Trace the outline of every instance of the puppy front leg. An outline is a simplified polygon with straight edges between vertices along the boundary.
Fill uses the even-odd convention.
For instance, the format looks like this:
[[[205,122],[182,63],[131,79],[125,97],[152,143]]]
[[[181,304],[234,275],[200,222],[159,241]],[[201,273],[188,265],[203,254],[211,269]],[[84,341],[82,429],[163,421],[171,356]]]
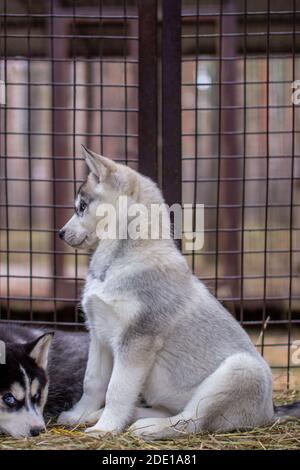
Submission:
[[[112,355],[108,348],[100,343],[97,337],[91,332],[88,361],[83,386],[83,395],[77,404],[69,411],[61,413],[58,419],[58,424],[72,425],[86,422],[90,420],[90,415],[94,413],[104,406],[106,393],[112,370]]]
[[[86,432],[96,434],[119,432],[123,430],[130,422],[134,413],[136,403],[149,370],[149,359],[142,364],[140,360],[137,365],[131,362],[124,357],[117,357],[114,366],[106,397],[106,404],[103,413],[96,425],[87,429]]]

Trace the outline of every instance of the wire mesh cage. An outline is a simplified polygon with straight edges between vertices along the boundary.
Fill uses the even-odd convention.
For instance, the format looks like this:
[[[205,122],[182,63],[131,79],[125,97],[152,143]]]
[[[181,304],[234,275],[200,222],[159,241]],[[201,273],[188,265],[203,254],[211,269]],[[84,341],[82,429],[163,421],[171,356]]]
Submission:
[[[6,271],[2,280],[2,297],[5,302],[7,318],[17,311],[31,321],[59,321],[58,310],[71,310],[62,316],[66,321],[80,321],[77,310],[74,317],[74,300],[79,298],[79,288],[87,262],[86,255],[69,251],[57,237],[57,229],[65,223],[73,208],[73,199],[77,184],[85,178],[85,172],[80,145],[84,143],[98,152],[134,166],[137,158],[137,13],[130,1],[110,8],[109,2],[69,2],[2,2],[1,19],[2,73],[6,88],[6,104],[2,111],[2,173],[3,177],[2,220],[4,224],[2,256]]]
[[[254,342],[272,366],[275,374],[275,386],[294,385],[300,382],[299,340],[300,336],[299,145],[299,108],[293,98],[300,67],[299,54],[300,9],[297,0],[271,1],[198,0],[90,1],[56,0],[40,1],[0,0],[0,50],[1,248],[1,320],[29,322],[54,327],[80,327],[83,320],[80,307],[80,293],[88,262],[87,254],[70,250],[57,238],[57,232],[73,211],[73,197],[86,172],[81,152],[81,144],[141,171],[159,182],[168,203],[176,202],[205,205],[205,242],[202,251],[184,252],[191,268],[247,329]]]
[[[292,99],[293,85],[299,72],[299,35],[299,12],[296,8],[296,2],[225,2],[217,2],[205,8],[200,1],[182,15],[187,20],[182,33],[182,98],[183,198],[204,203],[206,208],[206,234],[204,250],[191,260],[197,274],[211,285],[217,297],[230,304],[244,326],[251,326],[254,340],[271,364],[278,367],[275,385],[285,379],[283,368],[287,367],[289,382],[291,371],[294,380],[298,380],[296,364],[291,358],[296,346],[299,333],[299,281],[299,149],[298,128],[299,112]]]

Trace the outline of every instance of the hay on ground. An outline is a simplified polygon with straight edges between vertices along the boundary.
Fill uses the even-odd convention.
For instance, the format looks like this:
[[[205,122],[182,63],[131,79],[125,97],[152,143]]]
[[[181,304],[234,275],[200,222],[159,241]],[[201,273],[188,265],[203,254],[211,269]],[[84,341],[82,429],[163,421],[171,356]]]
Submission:
[[[245,431],[226,433],[217,433],[213,434],[207,433],[186,436],[175,439],[165,441],[145,442],[132,436],[128,431],[117,436],[107,436],[100,438],[91,437],[84,433],[84,428],[77,428],[70,430],[50,424],[46,433],[34,438],[16,440],[9,437],[0,437],[0,450],[121,450],[186,450],[251,450],[279,450],[283,449],[294,450],[300,450],[300,419],[281,424],[277,423],[272,425]],[[300,392],[291,391],[289,392],[276,393],[275,400],[277,404],[288,403],[300,399]]]

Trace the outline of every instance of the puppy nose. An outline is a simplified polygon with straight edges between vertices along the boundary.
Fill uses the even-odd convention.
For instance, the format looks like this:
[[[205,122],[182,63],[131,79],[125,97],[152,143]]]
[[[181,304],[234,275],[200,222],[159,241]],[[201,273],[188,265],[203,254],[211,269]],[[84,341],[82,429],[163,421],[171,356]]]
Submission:
[[[34,427],[30,429],[30,435],[33,437],[35,437],[39,435],[43,430],[43,428],[41,427]]]
[[[64,229],[60,229],[58,235],[59,233],[59,238],[63,240],[64,239],[65,231]]]

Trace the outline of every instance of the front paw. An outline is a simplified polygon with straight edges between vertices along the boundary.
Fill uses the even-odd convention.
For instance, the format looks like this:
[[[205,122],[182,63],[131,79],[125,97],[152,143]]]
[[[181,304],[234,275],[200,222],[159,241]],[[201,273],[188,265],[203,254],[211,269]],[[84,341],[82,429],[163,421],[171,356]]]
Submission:
[[[174,436],[174,428],[170,422],[169,418],[147,418],[143,419],[139,419],[133,424],[129,427],[129,431],[134,435],[144,440],[150,440],[165,439],[170,438]]]
[[[116,434],[121,432],[124,428],[124,427],[121,423],[117,418],[106,418],[102,416],[97,423],[93,426],[86,429],[85,432],[89,434],[90,435],[97,437],[102,436],[108,434]]]
[[[93,424],[97,422],[100,418],[103,411],[102,409],[96,411],[92,411],[74,408],[70,410],[62,413],[58,417],[57,423],[61,425],[70,426],[74,426],[80,424]]]
[[[104,436],[108,434],[116,434],[120,431],[116,428],[114,428],[98,425],[100,424],[95,424],[95,425],[86,429],[85,432],[86,433],[93,437],[100,437]]]

